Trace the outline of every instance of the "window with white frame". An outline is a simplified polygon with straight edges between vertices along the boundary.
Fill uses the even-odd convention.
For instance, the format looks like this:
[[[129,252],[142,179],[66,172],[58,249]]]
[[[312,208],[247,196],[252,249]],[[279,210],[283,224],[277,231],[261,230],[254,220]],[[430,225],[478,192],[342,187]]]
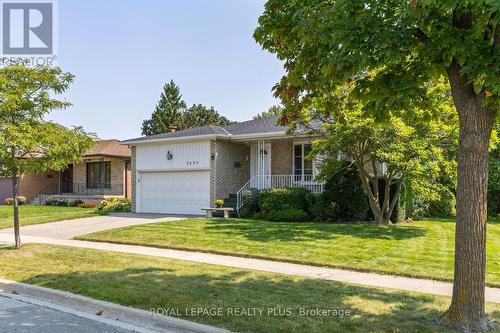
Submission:
[[[294,144],[293,168],[294,176],[297,181],[313,181],[313,161],[309,159],[306,159],[307,155],[311,152],[313,146],[309,143],[303,143],[299,144]]]

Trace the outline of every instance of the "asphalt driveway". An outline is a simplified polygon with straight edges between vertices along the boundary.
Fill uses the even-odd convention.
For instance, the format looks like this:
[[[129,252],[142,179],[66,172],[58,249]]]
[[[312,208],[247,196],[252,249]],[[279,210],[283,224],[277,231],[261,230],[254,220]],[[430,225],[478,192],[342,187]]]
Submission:
[[[77,236],[111,229],[131,226],[135,225],[180,220],[186,218],[186,216],[180,216],[156,214],[115,213],[110,215],[99,216],[77,219],[67,220],[49,223],[25,226],[21,228],[21,235],[52,238],[63,239],[71,239]],[[13,234],[13,228],[7,228],[5,229],[0,229],[0,234]]]

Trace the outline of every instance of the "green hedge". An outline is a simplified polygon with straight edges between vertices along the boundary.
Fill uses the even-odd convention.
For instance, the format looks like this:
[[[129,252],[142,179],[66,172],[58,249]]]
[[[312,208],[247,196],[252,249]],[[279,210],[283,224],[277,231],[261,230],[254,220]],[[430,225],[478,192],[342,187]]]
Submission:
[[[278,189],[266,189],[261,191],[259,197],[259,205],[263,217],[266,217],[272,211],[276,211],[292,209],[306,211],[307,207],[306,196],[310,191],[303,188],[280,188]]]

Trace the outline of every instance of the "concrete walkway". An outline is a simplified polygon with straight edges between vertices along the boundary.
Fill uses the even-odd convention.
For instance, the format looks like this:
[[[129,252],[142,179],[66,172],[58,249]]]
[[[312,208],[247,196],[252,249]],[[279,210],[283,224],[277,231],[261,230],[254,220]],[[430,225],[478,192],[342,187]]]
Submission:
[[[107,230],[111,229],[136,225],[178,220],[186,218],[185,216],[178,216],[155,214],[143,214],[121,213],[117,213],[103,216],[98,216],[48,223],[25,226],[21,227],[21,235],[41,237],[47,237],[61,239],[71,239],[77,236],[85,234]],[[13,228],[0,229],[0,234],[4,234],[13,235]]]
[[[266,260],[246,258],[188,251],[155,248],[149,247],[73,240],[42,237],[24,236],[22,239],[24,243],[35,243],[59,245],[136,254],[174,259],[184,260],[201,263],[218,265],[290,275],[343,282],[375,287],[380,287],[438,295],[451,296],[452,288],[452,283],[430,280],[352,271],[296,264]],[[486,288],[486,301],[500,303],[500,288]],[[0,234],[0,242],[11,242],[11,238],[4,234]]]

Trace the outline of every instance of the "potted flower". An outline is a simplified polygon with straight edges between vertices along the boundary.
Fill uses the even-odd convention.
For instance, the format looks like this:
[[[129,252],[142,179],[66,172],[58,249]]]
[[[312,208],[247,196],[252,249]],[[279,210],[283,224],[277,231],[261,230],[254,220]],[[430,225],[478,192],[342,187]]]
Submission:
[[[222,207],[224,203],[225,202],[221,199],[217,199],[216,198],[215,203],[216,208],[222,208]]]

